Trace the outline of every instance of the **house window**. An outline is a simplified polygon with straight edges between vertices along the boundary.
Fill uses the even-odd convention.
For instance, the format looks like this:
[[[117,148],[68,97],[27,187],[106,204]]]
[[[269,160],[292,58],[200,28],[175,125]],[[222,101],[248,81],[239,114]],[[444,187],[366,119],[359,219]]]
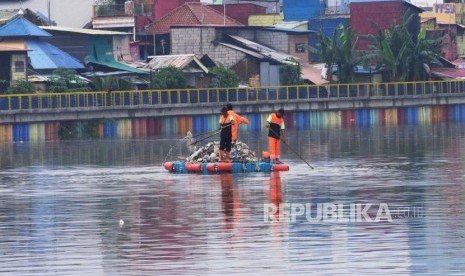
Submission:
[[[24,61],[15,61],[15,72],[25,72],[25,65]]]
[[[305,51],[305,44],[303,43],[297,43],[295,46],[295,52],[300,53],[306,52]]]

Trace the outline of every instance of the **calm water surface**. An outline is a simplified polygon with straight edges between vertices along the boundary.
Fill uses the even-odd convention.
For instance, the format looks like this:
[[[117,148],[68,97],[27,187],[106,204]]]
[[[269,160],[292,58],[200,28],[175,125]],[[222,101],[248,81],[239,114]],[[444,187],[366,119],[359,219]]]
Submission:
[[[258,173],[245,175],[175,175],[167,173],[161,166],[175,137],[161,137],[144,140],[113,140],[0,144],[0,275],[218,275],[223,274],[310,275],[465,275],[465,217],[465,126],[461,123],[430,126],[405,126],[392,128],[338,129],[290,132],[292,145],[315,169],[311,169],[290,150],[284,146],[283,160],[291,166],[291,171],[271,174]],[[292,216],[283,212],[265,216],[271,206],[300,205],[310,203],[344,204],[346,214],[351,204],[387,204],[392,220],[333,222],[326,220],[311,222],[304,215]],[[265,148],[264,133],[243,133],[241,139],[259,152]],[[181,146],[175,149],[175,158],[186,154]],[[376,207],[367,212],[371,218],[378,212]]]

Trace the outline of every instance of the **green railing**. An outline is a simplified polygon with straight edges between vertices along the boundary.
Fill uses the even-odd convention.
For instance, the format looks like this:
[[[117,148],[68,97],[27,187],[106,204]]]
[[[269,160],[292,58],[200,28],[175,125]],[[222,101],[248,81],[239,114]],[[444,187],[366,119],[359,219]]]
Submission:
[[[345,84],[292,86],[247,88],[231,88],[159,90],[152,90],[101,92],[48,93],[34,94],[0,95],[0,111],[31,110],[70,109],[117,107],[158,106],[174,104],[193,104],[239,102],[258,102],[302,100],[306,101],[321,100],[338,100],[373,97],[402,97],[453,94],[465,93],[465,81],[436,81],[422,82]]]

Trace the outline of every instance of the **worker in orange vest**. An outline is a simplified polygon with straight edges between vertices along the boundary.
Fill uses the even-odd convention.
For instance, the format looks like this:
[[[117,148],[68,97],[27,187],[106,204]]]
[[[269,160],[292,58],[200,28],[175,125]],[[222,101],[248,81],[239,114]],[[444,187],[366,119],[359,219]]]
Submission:
[[[234,118],[233,116],[228,114],[228,110],[225,106],[221,110],[221,115],[219,121],[219,130],[221,130],[220,135],[220,139],[219,154],[218,159],[220,162],[223,161],[223,152],[226,151],[226,159],[225,161],[229,163],[231,162],[230,157],[230,153],[232,145],[232,127],[234,124]]]
[[[239,124],[248,124],[249,122],[250,121],[246,118],[241,116],[234,111],[233,112],[233,108],[232,104],[228,103],[226,106],[228,110],[228,114],[233,116],[235,124],[232,127],[232,143],[235,144],[238,138],[238,134]]]
[[[284,109],[282,108],[277,111],[277,112],[270,114],[267,119],[266,126],[269,130],[268,134],[269,140],[269,152],[271,161],[277,164],[279,164],[282,162],[279,160],[280,156],[280,140],[286,141],[285,138],[285,126],[283,117],[284,113]]]

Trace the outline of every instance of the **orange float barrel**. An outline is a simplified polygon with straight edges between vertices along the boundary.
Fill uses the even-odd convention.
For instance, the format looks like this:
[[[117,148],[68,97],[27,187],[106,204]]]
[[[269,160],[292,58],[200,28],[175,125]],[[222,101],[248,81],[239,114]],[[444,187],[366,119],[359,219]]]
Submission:
[[[196,173],[201,172],[201,164],[199,163],[186,163],[186,168],[187,172],[192,173]]]
[[[207,171],[211,173],[220,172],[231,172],[232,170],[232,163],[208,163],[206,167]]]
[[[163,165],[165,169],[169,171],[173,171],[174,167],[174,166],[173,162],[169,161],[167,163],[166,161]]]
[[[289,171],[289,165],[285,164],[273,164],[272,169],[272,171]]]

